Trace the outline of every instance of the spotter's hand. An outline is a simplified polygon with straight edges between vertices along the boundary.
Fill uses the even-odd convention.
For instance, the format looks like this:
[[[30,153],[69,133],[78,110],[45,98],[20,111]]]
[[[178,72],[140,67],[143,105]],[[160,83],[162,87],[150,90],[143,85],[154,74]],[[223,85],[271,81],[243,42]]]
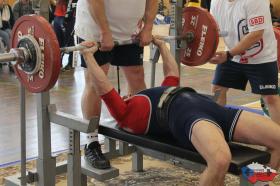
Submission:
[[[214,56],[209,60],[210,63],[215,64],[221,64],[225,62],[226,62],[227,58],[227,55],[225,51],[218,51],[220,52],[216,52]]]

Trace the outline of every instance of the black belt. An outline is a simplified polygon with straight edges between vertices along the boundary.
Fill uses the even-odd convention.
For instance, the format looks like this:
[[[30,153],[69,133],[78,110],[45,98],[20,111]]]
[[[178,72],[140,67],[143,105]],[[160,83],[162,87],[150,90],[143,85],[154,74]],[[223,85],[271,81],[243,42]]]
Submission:
[[[195,90],[189,87],[168,87],[161,96],[157,107],[156,114],[157,120],[159,124],[163,130],[169,130],[168,123],[168,112],[170,104],[174,98],[178,95],[183,92],[196,92]]]

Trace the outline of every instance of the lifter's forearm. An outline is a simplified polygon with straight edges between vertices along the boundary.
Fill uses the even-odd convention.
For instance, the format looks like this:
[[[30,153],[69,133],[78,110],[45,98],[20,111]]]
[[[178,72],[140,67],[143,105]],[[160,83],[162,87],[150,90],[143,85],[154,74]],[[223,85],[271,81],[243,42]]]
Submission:
[[[144,24],[145,22],[144,27],[145,29],[149,29],[152,30],[154,20],[158,10],[158,0],[146,0],[146,4],[144,18]]]
[[[248,34],[244,37],[241,40],[237,45],[230,50],[230,52],[232,56],[239,55],[241,54],[252,46],[257,42],[262,39],[264,31],[265,30],[261,30],[259,31],[255,31]]]
[[[86,53],[82,55],[87,62],[87,69],[90,73],[91,77],[93,77],[93,83],[95,87],[95,89],[98,95],[102,95],[106,94],[113,89],[113,86],[108,79],[104,72],[99,66],[96,62],[95,58],[93,57],[92,53]]]
[[[108,21],[105,13],[105,9],[104,0],[87,0],[88,2],[89,8],[88,6],[91,15],[99,27],[101,32],[101,34],[110,33],[111,33],[111,30],[110,30]]]
[[[165,43],[161,43],[159,47],[160,53],[162,57],[163,63],[163,67],[164,75],[165,77],[170,76],[178,76],[179,78],[179,73],[178,66],[175,59],[172,55],[170,51],[167,47]]]

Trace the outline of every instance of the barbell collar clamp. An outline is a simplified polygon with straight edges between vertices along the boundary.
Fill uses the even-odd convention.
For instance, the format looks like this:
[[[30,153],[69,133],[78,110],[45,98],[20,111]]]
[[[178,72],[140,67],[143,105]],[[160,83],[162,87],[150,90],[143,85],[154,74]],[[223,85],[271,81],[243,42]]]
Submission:
[[[10,53],[14,53],[16,56],[16,60],[13,61],[16,61],[17,64],[21,64],[27,62],[30,58],[29,52],[28,52],[26,48],[22,47],[18,48],[12,48],[10,51]]]
[[[0,55],[0,63],[11,62],[16,61],[18,63],[23,63],[27,60],[29,59],[29,55],[26,49],[22,47],[18,48],[12,48],[9,53],[4,53]]]

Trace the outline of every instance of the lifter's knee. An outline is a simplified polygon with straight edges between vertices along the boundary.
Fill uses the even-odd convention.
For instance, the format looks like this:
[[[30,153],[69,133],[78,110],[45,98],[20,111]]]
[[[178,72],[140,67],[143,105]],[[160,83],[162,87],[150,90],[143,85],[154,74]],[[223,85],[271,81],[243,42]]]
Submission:
[[[217,174],[217,176],[222,175],[227,173],[232,157],[230,152],[229,150],[221,149],[220,148],[219,152],[216,152],[216,154],[212,156],[214,157],[208,162],[207,163],[208,168],[213,174]]]

